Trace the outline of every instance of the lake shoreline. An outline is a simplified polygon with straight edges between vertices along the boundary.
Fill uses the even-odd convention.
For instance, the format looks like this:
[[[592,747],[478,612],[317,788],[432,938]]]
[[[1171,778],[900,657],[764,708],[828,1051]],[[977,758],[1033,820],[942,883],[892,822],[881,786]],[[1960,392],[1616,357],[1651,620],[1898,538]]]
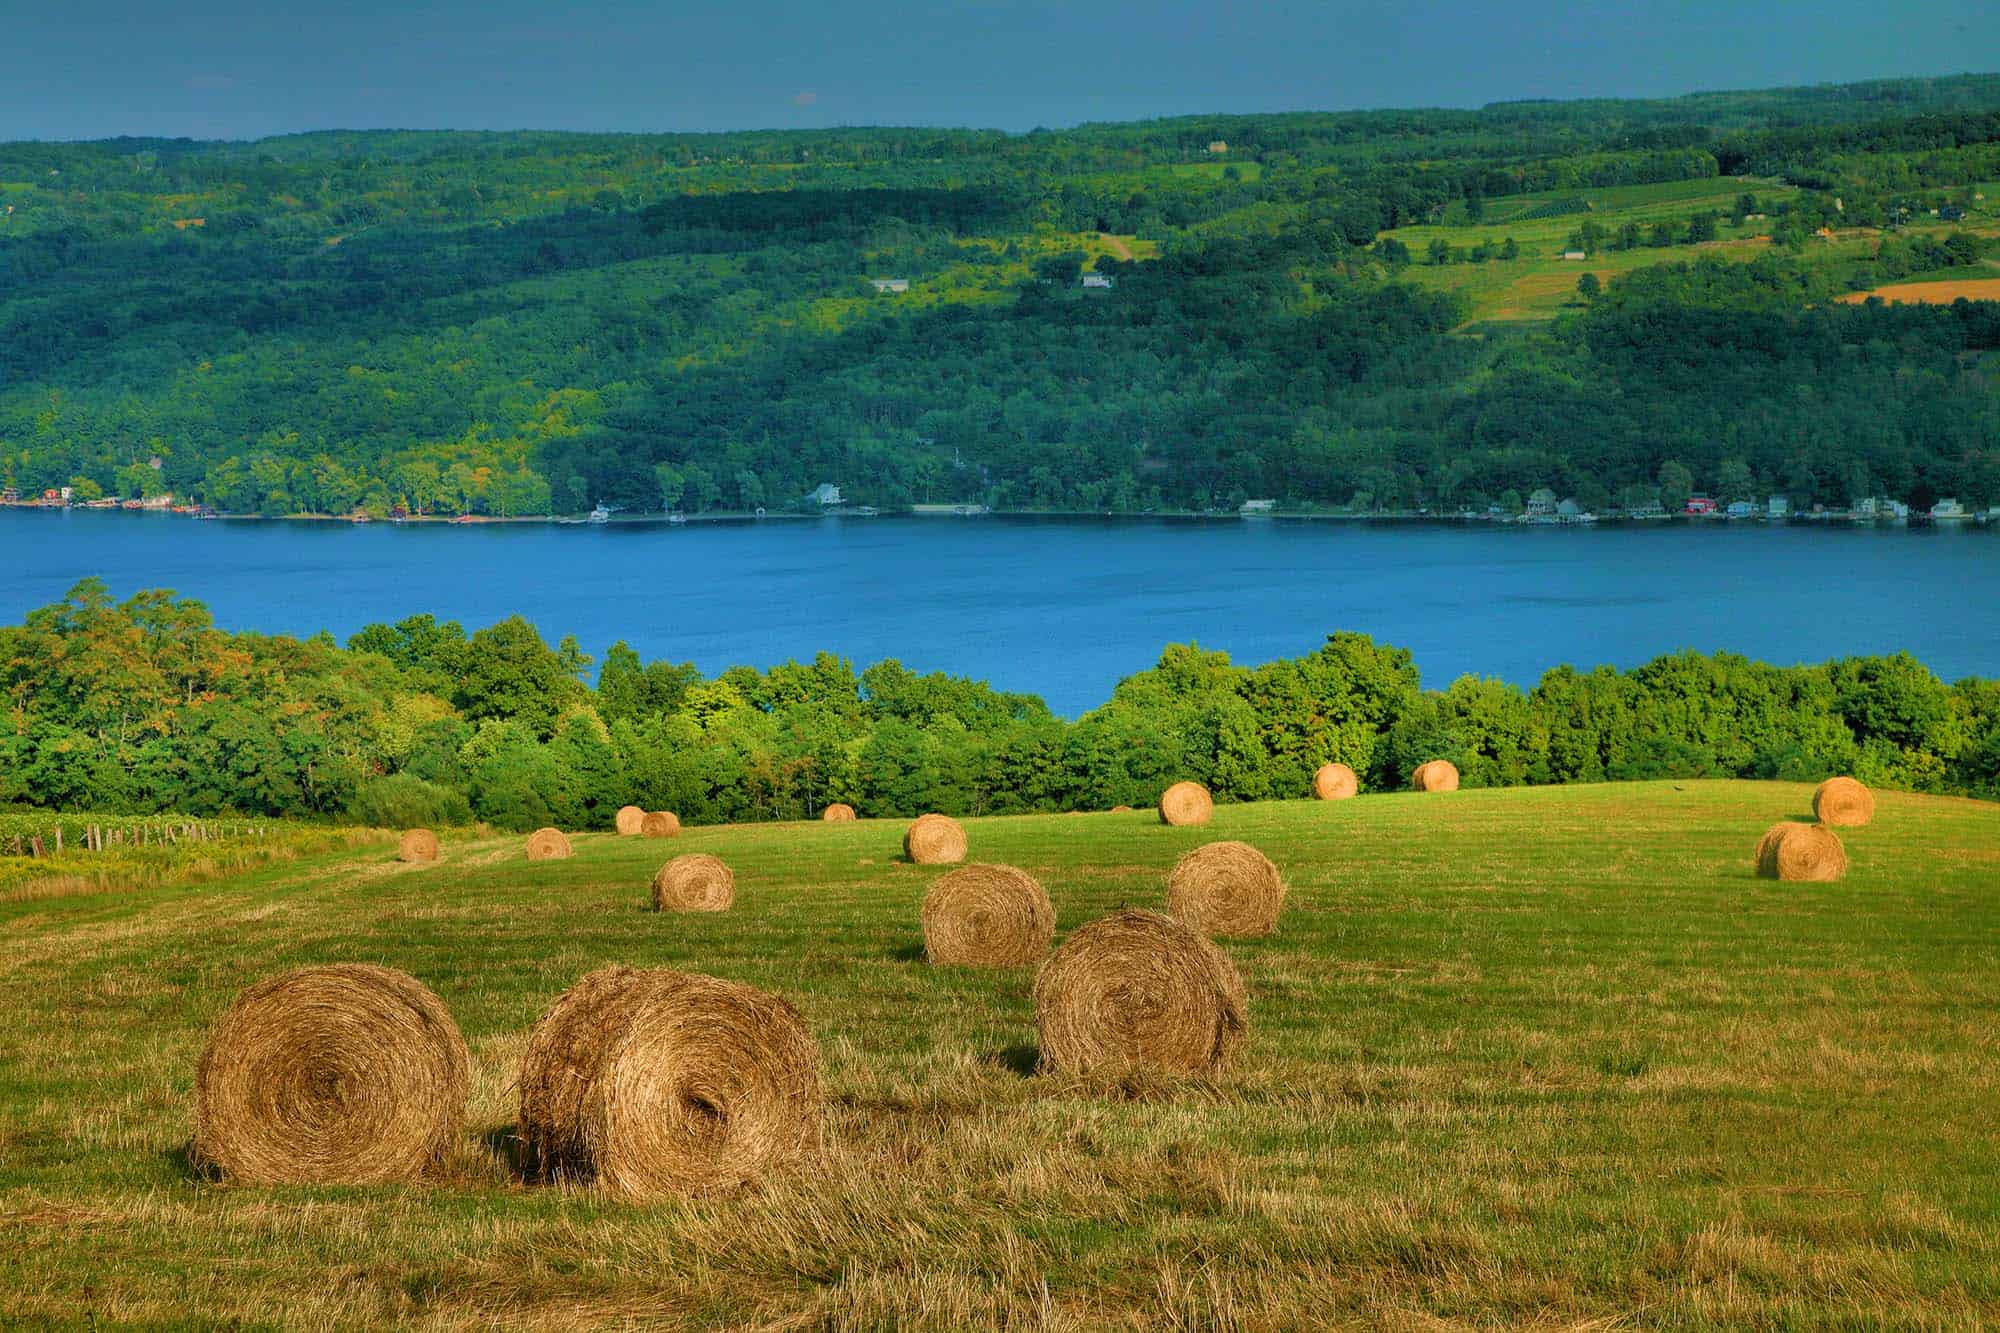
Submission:
[[[383,518],[307,513],[277,515],[222,513],[194,515],[157,509],[131,510],[20,503],[0,506],[0,511],[66,515],[76,513],[225,522],[233,525],[292,524],[409,527],[503,527],[668,528],[701,525],[744,525],[761,523],[989,520],[1067,523],[1142,523],[1207,524],[1314,523],[1535,529],[1730,528],[1746,527],[1871,529],[1890,528],[2000,529],[1991,515],[1969,513],[1946,519],[1856,516],[1845,511],[1780,517],[1672,514],[1652,517],[1600,516],[1586,522],[1412,512],[1338,513],[1311,511],[1276,511],[1247,514],[1231,511],[1164,510],[1142,513],[1071,510],[989,510],[978,514],[896,509],[868,515],[834,509],[822,513],[718,511],[674,517],[662,513],[616,514],[594,522],[585,515],[466,516],[416,515]]]

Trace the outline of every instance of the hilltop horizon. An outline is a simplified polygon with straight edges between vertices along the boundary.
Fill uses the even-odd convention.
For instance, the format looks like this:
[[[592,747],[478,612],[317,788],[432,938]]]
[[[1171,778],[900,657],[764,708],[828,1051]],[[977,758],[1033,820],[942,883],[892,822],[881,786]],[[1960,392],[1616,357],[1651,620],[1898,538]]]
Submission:
[[[750,135],[823,136],[865,132],[959,133],[997,135],[1013,139],[1107,128],[1167,126],[1210,121],[1240,122],[1262,119],[1367,117],[1433,113],[1474,115],[1528,108],[1635,107],[1753,97],[1925,88],[2000,79],[2000,66],[1988,69],[1968,68],[1932,74],[1884,74],[1866,78],[1701,86],[1660,94],[1602,92],[1560,96],[1507,96],[1477,101],[1421,100],[1344,105],[1276,105],[1254,108],[1211,108],[1138,115],[1006,125],[964,121],[838,121],[815,125],[748,123],[700,128],[579,126],[533,124],[323,124],[245,136],[211,136],[131,131],[90,135],[0,136],[0,143],[86,146],[160,142],[216,147],[247,147],[287,140],[342,136],[429,135],[461,137],[543,136],[585,138],[719,138]]]

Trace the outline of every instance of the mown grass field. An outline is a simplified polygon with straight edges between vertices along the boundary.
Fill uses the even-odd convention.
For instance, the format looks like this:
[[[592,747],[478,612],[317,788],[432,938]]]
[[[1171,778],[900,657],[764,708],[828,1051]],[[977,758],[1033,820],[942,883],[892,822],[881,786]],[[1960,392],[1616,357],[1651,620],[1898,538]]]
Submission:
[[[1846,835],[1853,871],[1831,886],[1757,881],[1747,857],[1767,824],[1808,811],[1809,787],[1690,781],[1222,807],[1209,830],[1166,830],[1149,813],[972,820],[973,857],[1028,867],[1051,888],[1060,935],[1120,904],[1157,905],[1172,861],[1210,837],[1250,839],[1284,867],[1293,891],[1275,937],[1229,944],[1251,992],[1252,1037],[1240,1061],[1213,1082],[1089,1082],[1036,1074],[1029,975],[929,968],[922,960],[916,905],[936,870],[899,861],[900,822],[692,829],[671,844],[583,835],[572,861],[526,864],[517,838],[448,840],[444,863],[405,868],[377,846],[325,854],[207,884],[0,903],[8,949],[0,987],[0,1324],[51,1322],[753,1327],[1439,1327],[1968,1326],[2000,1320],[2000,806],[1884,793],[1875,824]],[[578,975],[610,961],[691,968],[770,987],[795,999],[823,1047],[830,1127],[824,1159],[727,1199],[636,1207],[514,1182],[505,1164],[515,1065],[535,1016]],[[342,959],[409,969],[439,992],[466,1033],[477,1067],[468,1129],[443,1179],[420,1188],[264,1189],[197,1184],[184,1165],[192,1074],[207,1026],[242,986],[284,968]],[[737,902],[726,915],[665,917],[644,910],[649,874],[669,853],[715,851],[737,868]]]

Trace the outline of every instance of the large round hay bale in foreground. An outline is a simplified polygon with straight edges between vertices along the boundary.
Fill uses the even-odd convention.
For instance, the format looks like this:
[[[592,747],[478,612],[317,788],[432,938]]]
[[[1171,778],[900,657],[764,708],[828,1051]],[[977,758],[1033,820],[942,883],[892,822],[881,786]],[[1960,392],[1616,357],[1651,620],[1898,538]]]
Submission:
[[[253,1184],[319,1183],[364,1184],[412,1180],[440,1161],[460,1133],[467,1095],[469,1060],[463,1037],[442,1002],[421,982],[401,971],[358,963],[300,969],[245,989],[215,1024],[195,1072],[194,1160],[232,1181]]]
[[[1193,782],[1183,781],[1171,785],[1161,795],[1158,808],[1161,821],[1171,826],[1195,826],[1209,823],[1213,809],[1212,797],[1205,787]]]
[[[927,961],[934,965],[1021,966],[1040,961],[1048,952],[1054,933],[1054,910],[1044,887],[1028,873],[1010,866],[970,864],[947,873],[934,882],[922,902],[921,917]]]
[[[1046,1069],[1080,1073],[1099,1068],[1146,1068],[1178,1073],[1209,1073],[1221,1068],[1244,1038],[1248,1023],[1247,995],[1235,966],[1210,940],[1183,923],[1156,912],[1126,909],[1075,930],[1041,968],[1034,989],[1041,1064]]]
[[[1787,881],[1826,882],[1840,879],[1847,870],[1847,855],[1837,835],[1823,825],[1787,822],[1769,829],[1758,845],[1757,872],[1760,876]]]
[[[1411,775],[1411,787],[1418,792],[1445,792],[1456,791],[1459,787],[1460,775],[1455,766],[1446,760],[1434,759],[1418,766]]]
[[[652,882],[652,900],[654,908],[661,911],[725,911],[732,905],[734,894],[734,873],[719,857],[703,853],[693,853],[677,857],[665,864],[655,875]]]
[[[1276,865],[1255,847],[1237,840],[1206,844],[1184,855],[1169,874],[1167,885],[1167,911],[1174,917],[1206,935],[1247,937],[1267,935],[1274,931],[1287,888]]]
[[[1333,762],[1321,766],[1315,773],[1313,780],[1313,795],[1319,800],[1338,800],[1354,797],[1358,791],[1358,777],[1352,768],[1345,764]]]
[[[677,815],[671,812],[650,812],[643,816],[640,832],[643,836],[651,838],[662,838],[678,836],[681,831],[681,824]]]
[[[569,858],[574,852],[568,837],[560,830],[552,827],[544,827],[530,834],[526,843],[526,858],[531,861]]]
[[[834,803],[829,805],[823,810],[821,818],[825,822],[833,823],[856,822],[857,814],[853,806],[843,803]]]
[[[519,1129],[530,1179],[595,1183],[608,1193],[628,1200],[707,1194],[748,1183],[819,1144],[822,1108],[818,1047],[789,1002],[740,983],[671,971],[610,967],[587,975],[557,1000],[531,1032],[521,1066]]]
[[[402,834],[399,844],[398,859],[403,862],[416,863],[435,862],[440,855],[440,843],[434,832],[428,829],[418,828],[408,830]]]
[[[968,842],[964,829],[957,821],[941,814],[928,813],[921,816],[908,827],[903,842],[905,852],[911,861],[920,864],[946,864],[962,861],[967,854]]]
[[[641,833],[646,812],[641,807],[634,805],[625,805],[617,811],[614,820],[614,829],[619,836],[635,836]]]
[[[1863,784],[1852,777],[1838,776],[1821,783],[1814,793],[1812,805],[1815,818],[1827,826],[1861,826],[1869,823],[1874,815],[1875,802],[1872,792]]]

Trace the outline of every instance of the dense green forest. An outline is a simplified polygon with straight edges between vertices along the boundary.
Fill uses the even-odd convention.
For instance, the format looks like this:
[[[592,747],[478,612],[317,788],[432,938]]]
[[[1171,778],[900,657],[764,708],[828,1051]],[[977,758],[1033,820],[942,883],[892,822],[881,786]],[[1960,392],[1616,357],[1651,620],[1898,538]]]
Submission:
[[[1166,648],[1157,664],[1120,682],[1107,702],[1070,723],[1033,697],[882,661],[863,670],[832,656],[704,678],[692,666],[646,661],[617,643],[596,664],[571,640],[551,647],[519,617],[471,633],[426,615],[364,629],[347,644],[217,630],[201,604],[152,591],[119,603],[94,579],[0,634],[0,678],[9,710],[0,734],[0,801],[47,808],[348,819],[389,826],[485,820],[502,827],[605,828],[618,806],[633,802],[702,822],[809,818],[835,800],[874,816],[1074,810],[1150,804],[1171,781],[1198,779],[1226,800],[1298,798],[1321,762],[1346,761],[1372,790],[1400,788],[1421,761],[1450,758],[1472,787],[1698,775],[1816,779],[1842,771],[1884,787],[2000,796],[2000,681],[1942,682],[1907,654],[1780,668],[1729,655],[1671,654],[1630,671],[1553,669],[1531,690],[1471,676],[1427,692],[1409,652],[1339,632],[1314,654],[1248,669],[1190,644]]]
[[[1498,104],[1478,110],[1200,117],[1022,133],[901,129],[684,135],[398,132],[306,134],[241,144],[166,140],[0,144],[0,483],[130,496],[168,491],[234,512],[537,514],[607,503],[637,511],[796,508],[818,482],[840,484],[851,502],[981,501],[1005,508],[1202,508],[1273,496],[1289,507],[1483,508],[1545,485],[1597,505],[1693,488],[1837,505],[1874,493],[2000,503],[2000,319],[1990,301],[1933,307],[1836,304],[1837,295],[1908,277],[2000,275],[2000,75],[1644,100]],[[1481,317],[1480,283],[1571,283],[1561,251],[1607,261],[1608,287],[1515,322]]]

